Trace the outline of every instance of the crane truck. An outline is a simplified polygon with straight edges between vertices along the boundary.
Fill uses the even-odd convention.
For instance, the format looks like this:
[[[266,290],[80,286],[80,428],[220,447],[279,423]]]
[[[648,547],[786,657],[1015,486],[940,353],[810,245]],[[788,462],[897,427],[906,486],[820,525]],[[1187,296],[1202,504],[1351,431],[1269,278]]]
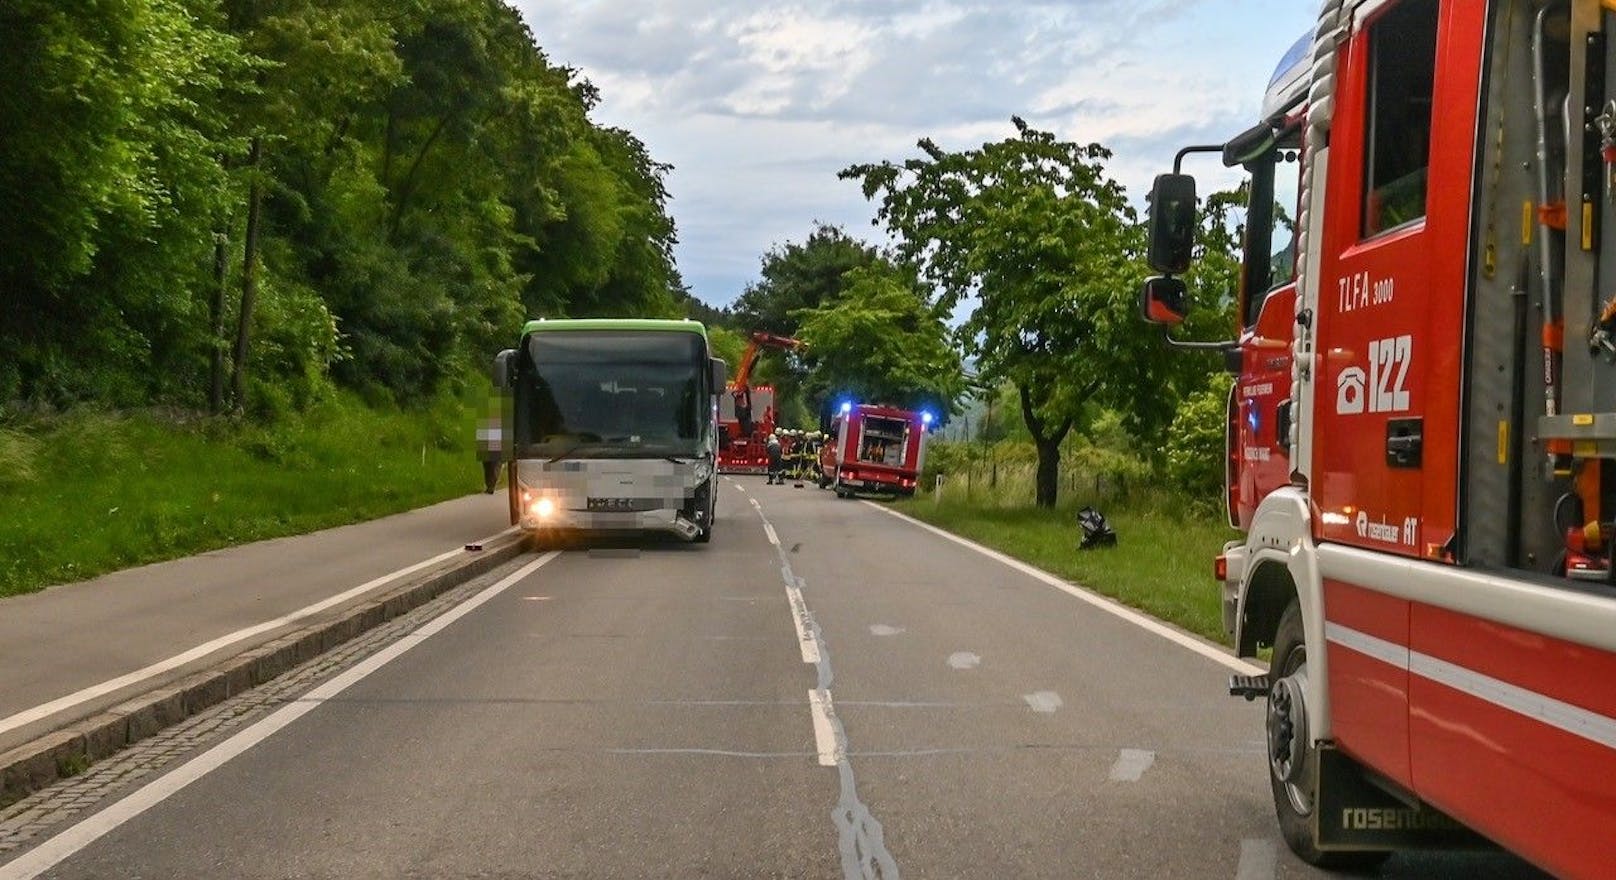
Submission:
[[[718,464],[722,473],[764,473],[768,466],[767,438],[776,430],[775,388],[768,385],[751,385],[752,371],[764,349],[799,350],[804,344],[796,339],[759,331],[752,332],[738,367],[720,404],[719,421],[720,426]]]
[[[1366,864],[1403,848],[1498,845],[1561,877],[1609,877],[1616,859],[1616,469],[1616,349],[1616,2],[1589,0],[1326,0],[1314,31],[1279,66],[1257,125],[1219,145],[1187,147],[1151,190],[1144,317],[1172,329],[1190,309],[1184,276],[1193,263],[1197,222],[1195,180],[1180,167],[1187,155],[1210,151],[1251,179],[1234,340],[1180,345],[1219,348],[1235,375],[1227,412],[1225,499],[1230,523],[1245,534],[1225,547],[1211,567],[1222,586],[1223,623],[1240,657],[1272,650],[1267,674],[1233,678],[1230,693],[1265,702],[1266,768],[1282,837],[1302,859],[1320,866]]]

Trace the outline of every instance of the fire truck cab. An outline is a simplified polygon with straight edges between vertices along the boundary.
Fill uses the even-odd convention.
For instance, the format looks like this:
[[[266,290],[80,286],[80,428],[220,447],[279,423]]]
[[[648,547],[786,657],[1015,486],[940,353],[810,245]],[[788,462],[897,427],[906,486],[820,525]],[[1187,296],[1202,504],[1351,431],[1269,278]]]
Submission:
[[[826,439],[819,453],[819,487],[834,489],[838,497],[852,497],[858,494],[875,494],[908,497],[914,494],[923,461],[925,436],[935,419],[931,413],[872,404],[855,404],[849,401],[841,403],[831,421]]]
[[[1219,556],[1226,628],[1239,656],[1273,650],[1268,674],[1232,680],[1230,693],[1264,700],[1269,776],[1282,834],[1293,851],[1315,865],[1363,865],[1401,848],[1501,845],[1560,877],[1608,877],[1616,852],[1616,523],[1616,379],[1616,64],[1611,57],[1616,4],[1597,0],[1326,0],[1316,29],[1275,73],[1260,125],[1210,150],[1251,175],[1236,339],[1219,345],[1237,376],[1228,407],[1226,499],[1231,523],[1246,533]],[[1195,181],[1176,170],[1158,177],[1150,201],[1149,279],[1140,297],[1146,319],[1172,326],[1184,318],[1197,223]]]

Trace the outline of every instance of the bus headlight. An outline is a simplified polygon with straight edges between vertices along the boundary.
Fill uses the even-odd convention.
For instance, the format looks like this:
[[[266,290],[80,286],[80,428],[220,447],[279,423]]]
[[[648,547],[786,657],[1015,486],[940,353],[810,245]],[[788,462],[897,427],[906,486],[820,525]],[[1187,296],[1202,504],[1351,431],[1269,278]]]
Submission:
[[[711,461],[706,459],[700,459],[695,462],[693,470],[694,479],[698,484],[706,481],[712,477],[713,473],[713,466]]]
[[[545,497],[541,497],[530,506],[532,511],[539,519],[546,519],[552,516],[555,511],[555,503],[551,498]]]

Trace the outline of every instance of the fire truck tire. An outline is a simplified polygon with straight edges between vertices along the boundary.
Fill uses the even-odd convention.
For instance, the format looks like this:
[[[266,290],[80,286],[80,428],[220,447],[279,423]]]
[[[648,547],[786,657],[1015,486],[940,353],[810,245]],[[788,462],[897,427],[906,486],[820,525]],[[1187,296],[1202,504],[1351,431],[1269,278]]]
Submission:
[[[1311,790],[1312,766],[1317,760],[1317,750],[1306,727],[1306,706],[1293,707],[1290,702],[1302,699],[1307,673],[1306,646],[1300,604],[1293,599],[1280,617],[1274,642],[1270,672],[1271,681],[1265,725],[1269,756],[1270,783],[1280,831],[1289,848],[1304,862],[1325,869],[1357,870],[1375,867],[1387,859],[1391,853],[1382,851],[1322,851],[1318,849],[1312,819],[1317,792]],[[1304,740],[1299,749],[1290,748],[1298,734]],[[1283,776],[1281,770],[1298,767]],[[1300,776],[1301,782],[1291,781]]]

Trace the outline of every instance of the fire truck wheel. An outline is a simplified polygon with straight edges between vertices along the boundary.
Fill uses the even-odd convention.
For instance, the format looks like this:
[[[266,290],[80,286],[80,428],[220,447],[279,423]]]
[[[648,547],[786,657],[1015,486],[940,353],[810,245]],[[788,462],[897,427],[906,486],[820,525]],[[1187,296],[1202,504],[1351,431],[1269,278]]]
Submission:
[[[1281,616],[1274,642],[1266,717],[1266,727],[1271,787],[1281,833],[1290,849],[1304,862],[1326,869],[1362,869],[1375,867],[1391,855],[1386,851],[1320,851],[1317,844],[1311,815],[1316,801],[1314,765],[1319,758],[1308,724],[1309,708],[1306,701],[1308,673],[1305,639],[1300,604],[1293,599]]]

